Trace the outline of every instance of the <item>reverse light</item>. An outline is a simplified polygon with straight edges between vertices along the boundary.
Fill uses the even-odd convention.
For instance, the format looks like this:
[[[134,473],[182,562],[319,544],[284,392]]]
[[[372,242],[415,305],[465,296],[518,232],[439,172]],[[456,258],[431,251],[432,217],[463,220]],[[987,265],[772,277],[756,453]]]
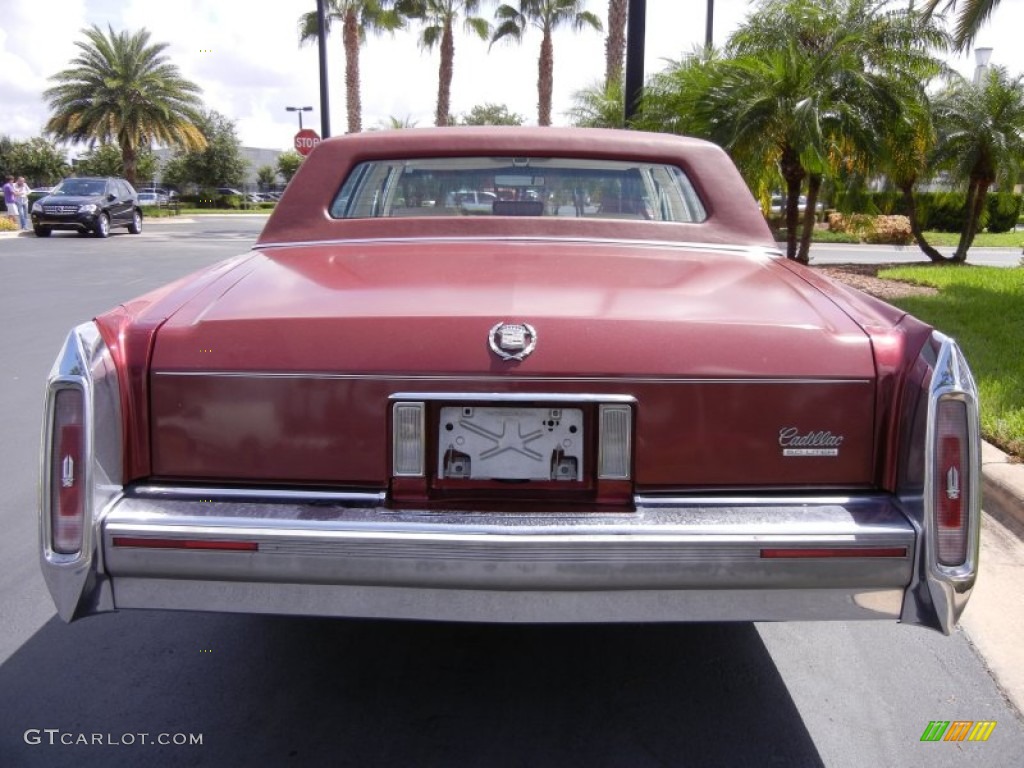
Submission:
[[[967,560],[970,503],[971,493],[968,442],[968,417],[966,403],[958,399],[946,398],[938,401],[936,409],[933,477],[931,493],[935,518],[938,562],[944,566],[960,566]]]
[[[600,430],[599,441],[598,478],[604,480],[625,480],[631,477],[631,452],[632,411],[629,405],[601,405],[599,411]]]
[[[76,388],[64,388],[55,392],[51,438],[50,478],[50,504],[51,546],[54,551],[63,554],[74,554],[81,550],[87,493],[86,486],[86,456],[84,418],[85,400],[83,390]]]
[[[425,404],[421,402],[413,403],[396,403],[393,407],[393,475],[397,477],[423,477],[425,470],[425,438],[424,433],[425,413]]]

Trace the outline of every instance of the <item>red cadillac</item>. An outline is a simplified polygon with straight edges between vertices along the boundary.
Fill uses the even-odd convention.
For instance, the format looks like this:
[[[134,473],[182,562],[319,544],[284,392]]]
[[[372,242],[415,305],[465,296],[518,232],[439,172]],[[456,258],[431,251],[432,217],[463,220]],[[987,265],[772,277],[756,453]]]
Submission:
[[[122,305],[71,331],[46,387],[40,520],[42,569],[62,618],[135,608],[494,622],[566,622],[887,619],[952,631],[978,572],[979,491],[978,395],[956,343],[900,310],[830,281],[779,254],[757,205],[724,151],[706,142],[662,135],[598,130],[457,128],[373,133],[325,140],[308,157],[250,252]]]

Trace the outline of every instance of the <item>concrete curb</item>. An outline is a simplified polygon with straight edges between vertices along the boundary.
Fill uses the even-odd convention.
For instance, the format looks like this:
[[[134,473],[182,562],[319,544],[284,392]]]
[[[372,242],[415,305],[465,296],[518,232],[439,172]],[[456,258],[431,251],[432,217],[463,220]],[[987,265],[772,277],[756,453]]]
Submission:
[[[982,443],[982,489],[983,495],[982,506],[986,513],[997,519],[1018,537],[1024,540],[1024,463],[1014,463],[1006,453],[986,442]]]

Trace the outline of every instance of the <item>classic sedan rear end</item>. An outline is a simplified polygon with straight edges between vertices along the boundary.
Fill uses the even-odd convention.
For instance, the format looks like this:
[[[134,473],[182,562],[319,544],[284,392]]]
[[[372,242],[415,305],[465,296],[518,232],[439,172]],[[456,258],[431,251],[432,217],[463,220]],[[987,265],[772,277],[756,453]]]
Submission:
[[[64,619],[117,608],[157,608],[499,622],[896,619],[950,632],[969,594],[977,569],[979,509],[977,405],[972,377],[954,342],[894,308],[830,282],[779,256],[757,206],[724,153],[705,142],[635,133],[551,129],[453,129],[338,138],[322,143],[294,179],[252,252],[125,305],[75,329],[55,365],[47,391],[40,519],[44,573]],[[468,216],[424,203],[468,187],[494,195],[491,213]]]

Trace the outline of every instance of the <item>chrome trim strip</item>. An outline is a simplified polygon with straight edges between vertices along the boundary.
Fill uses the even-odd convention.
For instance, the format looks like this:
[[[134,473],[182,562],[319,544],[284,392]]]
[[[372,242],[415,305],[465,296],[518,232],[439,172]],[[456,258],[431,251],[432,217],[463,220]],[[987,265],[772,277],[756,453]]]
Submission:
[[[549,242],[590,245],[670,248],[683,250],[722,251],[760,257],[770,256],[779,257],[784,256],[781,250],[760,246],[720,244],[685,241],[618,239],[554,236],[461,236],[453,236],[332,239],[312,241],[258,243],[253,246],[253,250],[295,247],[306,247],[332,245],[386,245],[407,243],[418,244],[436,244],[470,242],[488,243],[493,242],[507,243],[524,242],[530,243]]]
[[[828,505],[845,506],[852,504],[871,503],[880,498],[873,494],[869,494],[862,496],[837,494],[816,496],[785,495],[773,496],[730,496],[700,495],[688,496],[634,495],[634,505],[639,509],[650,509],[683,507],[750,506]]]
[[[466,374],[457,375],[396,373],[392,374],[355,374],[311,372],[305,373],[255,371],[195,371],[153,371],[151,375],[165,377],[209,377],[271,379],[360,380],[392,382],[397,381],[426,381],[550,383],[598,383],[618,385],[640,383],[705,384],[842,385],[855,384],[872,385],[874,380],[866,378],[821,379],[807,378],[743,378],[641,377],[531,376],[481,376]]]
[[[244,488],[211,486],[179,486],[171,484],[145,484],[130,487],[125,495],[131,497],[153,499],[164,499],[238,501],[323,502],[341,503],[360,506],[373,506],[382,505],[386,499],[386,492],[354,492],[342,491]]]
[[[603,395],[582,393],[578,394],[552,393],[512,393],[502,392],[488,393],[456,392],[398,392],[389,396],[389,401],[428,401],[453,402],[525,402],[540,401],[556,403],[612,403],[628,405],[636,403],[636,398],[629,395],[607,394]]]

